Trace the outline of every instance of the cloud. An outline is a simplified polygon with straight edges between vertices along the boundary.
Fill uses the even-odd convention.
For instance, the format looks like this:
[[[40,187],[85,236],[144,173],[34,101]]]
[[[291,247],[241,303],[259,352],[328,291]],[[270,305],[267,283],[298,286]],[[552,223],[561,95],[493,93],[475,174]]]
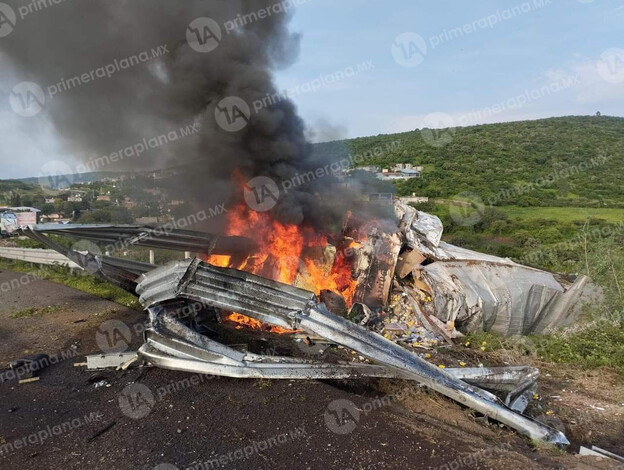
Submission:
[[[597,104],[604,103],[624,105],[624,49],[611,48],[606,50],[598,57],[585,59],[554,69],[548,70],[547,75],[554,76],[565,74],[572,74],[578,76],[582,86],[575,87],[575,97],[577,102],[581,104]]]

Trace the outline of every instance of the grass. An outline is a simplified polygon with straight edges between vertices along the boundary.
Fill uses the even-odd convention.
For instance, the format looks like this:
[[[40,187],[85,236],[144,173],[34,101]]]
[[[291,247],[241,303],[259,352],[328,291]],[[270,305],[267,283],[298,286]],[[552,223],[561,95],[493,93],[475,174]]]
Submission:
[[[519,218],[525,220],[545,219],[563,222],[584,221],[588,218],[593,218],[604,219],[611,223],[621,222],[624,218],[624,209],[612,208],[563,207],[530,207],[508,206],[497,206],[496,209],[499,209],[511,218]]]
[[[32,307],[20,310],[11,314],[10,313],[10,317],[15,319],[32,317],[34,316],[38,316],[59,311],[62,307],[54,306],[47,306],[45,307]]]
[[[480,348],[485,341],[487,351],[504,350],[508,353],[519,358],[529,356],[536,359],[545,360],[555,363],[567,363],[583,369],[590,369],[600,367],[609,367],[615,369],[619,374],[624,374],[624,329],[617,323],[604,321],[592,324],[582,329],[541,336],[533,335],[521,337],[502,337],[492,333],[481,332],[468,334],[467,339],[473,348]]]
[[[92,275],[88,275],[81,272],[77,273],[71,273],[69,269],[63,267],[55,266],[36,267],[29,263],[12,260],[0,259],[0,269],[4,269],[21,273],[30,273],[37,278],[47,280],[68,286],[89,294],[118,303],[132,309],[142,309],[137,297],[136,297],[117,287]]]

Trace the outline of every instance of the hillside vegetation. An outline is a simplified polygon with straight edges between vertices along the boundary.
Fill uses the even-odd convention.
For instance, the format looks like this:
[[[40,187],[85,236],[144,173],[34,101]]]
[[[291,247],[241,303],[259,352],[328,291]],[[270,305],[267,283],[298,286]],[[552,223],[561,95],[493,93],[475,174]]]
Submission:
[[[467,192],[476,194],[487,205],[616,207],[624,207],[624,187],[622,179],[624,148],[624,118],[600,116],[579,116],[485,125],[439,130],[433,134],[419,130],[396,134],[381,135],[321,144],[314,151],[328,152],[339,158],[349,154],[369,156],[359,160],[359,165],[375,164],[386,168],[398,163],[410,163],[424,166],[423,177],[396,183],[399,195],[416,194],[435,198],[462,199]],[[399,140],[401,145],[391,146]]]
[[[603,300],[587,307],[583,318],[572,330],[551,336],[526,338],[521,341],[533,342],[539,358],[586,368],[611,367],[624,374],[624,186],[622,182],[624,147],[624,118],[593,116],[557,118],[432,131],[428,130],[361,138],[318,145],[314,150],[342,158],[356,154],[358,166],[373,165],[389,168],[398,163],[410,163],[424,167],[422,177],[394,183],[399,195],[428,196],[431,202],[416,205],[419,209],[438,215],[444,224],[446,241],[483,252],[508,257],[525,264],[564,273],[586,274],[602,288]],[[481,345],[481,340],[505,349],[509,354],[519,349],[516,339],[483,334],[473,343]],[[454,201],[470,202],[470,206],[459,206]],[[377,191],[377,185],[371,185],[370,192]]]

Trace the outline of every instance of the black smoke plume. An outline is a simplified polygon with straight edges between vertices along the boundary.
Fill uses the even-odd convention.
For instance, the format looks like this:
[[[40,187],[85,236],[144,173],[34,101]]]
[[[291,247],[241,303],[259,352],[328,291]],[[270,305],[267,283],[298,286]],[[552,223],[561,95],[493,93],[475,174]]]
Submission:
[[[172,167],[179,168],[175,189],[197,210],[242,199],[242,187],[232,183],[232,172],[239,172],[246,179],[261,175],[271,177],[281,189],[283,181],[298,181],[297,176],[325,167],[328,162],[324,157],[311,157],[310,146],[304,136],[305,127],[292,102],[280,95],[272,79],[272,72],[293,62],[298,54],[300,37],[287,29],[294,1],[258,0],[68,0],[55,4],[49,1],[7,1],[18,14],[15,31],[0,40],[2,61],[12,67],[18,79],[38,83],[46,94],[45,110],[36,119],[49,119],[63,140],[69,154],[79,157],[89,170],[147,170]],[[301,180],[280,197],[272,213],[283,222],[324,226],[340,218],[347,198],[344,189],[332,201],[331,192],[335,182],[330,174]],[[119,158],[109,164],[105,156],[147,139],[181,129],[196,122],[200,132],[136,156]],[[224,129],[216,119],[218,108],[226,97],[238,97],[250,106],[245,127],[236,131]],[[215,40],[216,47],[208,52],[199,52],[187,40],[190,34],[203,44]],[[209,18],[217,24],[216,28],[189,27],[196,18]],[[117,71],[100,79],[91,72],[117,63]],[[130,57],[149,58],[122,70]],[[91,73],[91,80],[74,80]]]

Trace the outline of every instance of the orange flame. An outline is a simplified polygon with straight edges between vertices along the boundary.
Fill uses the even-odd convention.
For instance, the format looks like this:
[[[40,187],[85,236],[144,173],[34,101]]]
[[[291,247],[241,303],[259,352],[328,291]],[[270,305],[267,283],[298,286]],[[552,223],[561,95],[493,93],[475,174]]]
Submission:
[[[264,331],[279,334],[290,334],[299,332],[302,330],[292,330],[268,324],[265,324],[253,318],[234,312],[226,314],[222,317],[222,321],[228,321],[236,324],[235,329],[241,329],[246,327],[255,330]]]
[[[254,239],[258,245],[257,252],[251,255],[237,266],[232,266],[232,257],[222,255],[211,255],[205,260],[215,266],[235,268],[263,276],[287,284],[293,284],[298,274],[305,276],[305,286],[313,286],[314,293],[319,295],[322,290],[331,290],[344,296],[348,308],[352,305],[357,283],[352,277],[353,254],[360,246],[357,242],[353,241],[337,251],[333,265],[326,265],[327,261],[311,259],[303,255],[305,247],[324,247],[328,245],[327,237],[310,228],[280,223],[272,218],[269,212],[257,212],[249,209],[246,204],[242,203],[228,211],[228,216],[225,234],[231,236],[244,236]],[[245,327],[278,333],[292,331],[277,327],[265,325],[256,320],[237,313],[231,313],[225,318]],[[239,173],[232,177],[242,187],[245,180]],[[305,267],[305,273],[300,272]]]

